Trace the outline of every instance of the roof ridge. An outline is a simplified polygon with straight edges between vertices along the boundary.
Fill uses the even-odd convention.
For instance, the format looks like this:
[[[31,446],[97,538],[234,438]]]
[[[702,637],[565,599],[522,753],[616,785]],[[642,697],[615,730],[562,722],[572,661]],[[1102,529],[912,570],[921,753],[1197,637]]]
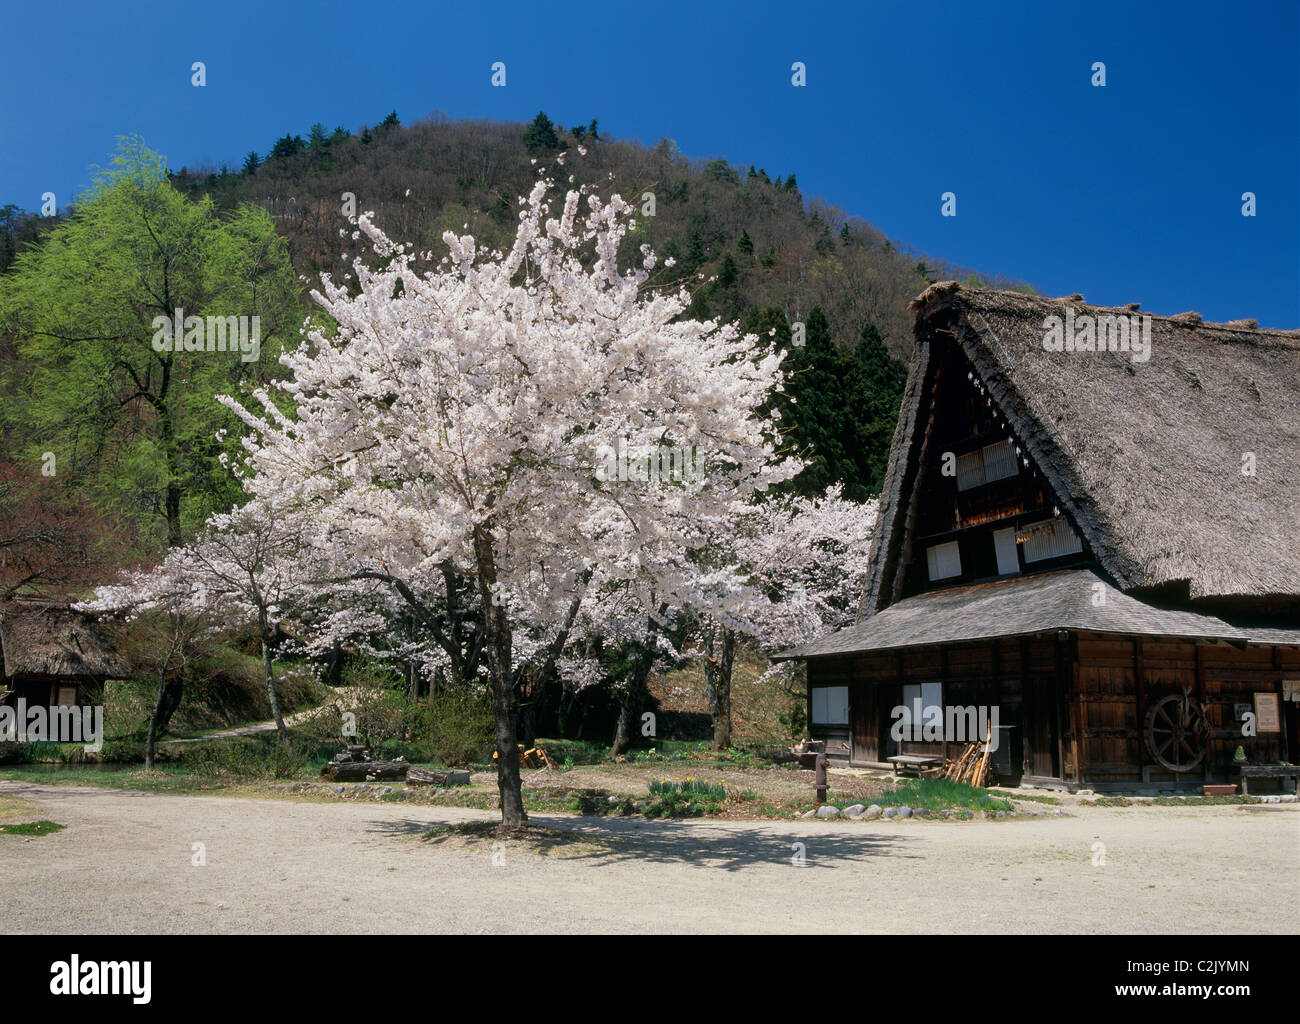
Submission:
[[[933,283],[909,302],[909,309],[918,315],[927,307],[936,305],[945,299],[951,301],[959,292],[969,295],[1002,296],[1035,303],[1063,305],[1072,304],[1087,308],[1147,316],[1155,320],[1170,322],[1184,328],[1194,326],[1243,334],[1253,337],[1268,335],[1300,340],[1300,328],[1277,328],[1260,326],[1256,318],[1240,318],[1229,321],[1211,321],[1190,310],[1170,315],[1140,310],[1140,303],[1128,303],[1114,306],[1087,302],[1080,293],[1057,297],[1006,289],[989,289],[968,287],[955,279]]]

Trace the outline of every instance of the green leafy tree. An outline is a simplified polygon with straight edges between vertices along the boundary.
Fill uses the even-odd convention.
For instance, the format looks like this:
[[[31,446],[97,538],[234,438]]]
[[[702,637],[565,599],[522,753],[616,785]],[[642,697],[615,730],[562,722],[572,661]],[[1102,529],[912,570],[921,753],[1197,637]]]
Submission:
[[[190,202],[166,179],[164,159],[135,139],[124,139],[110,169],[98,175],[94,187],[77,203],[72,217],[18,257],[13,272],[0,280],[0,328],[14,334],[19,352],[12,398],[1,411],[8,441],[32,461],[48,450],[56,454],[59,477],[68,476],[102,511],[132,523],[146,544],[160,532],[175,546],[211,512],[228,506],[239,487],[219,460],[235,448],[239,424],[213,397],[261,379],[273,368],[283,339],[301,323],[297,282],[284,244],[265,210],[243,205],[224,218],[210,197]],[[179,309],[182,317],[241,317],[259,317],[259,344],[227,351],[207,350],[206,320],[183,336],[203,350],[171,350],[172,337],[160,332],[161,317],[173,323]],[[233,428],[221,442],[217,431]],[[238,322],[221,321],[227,332]]]

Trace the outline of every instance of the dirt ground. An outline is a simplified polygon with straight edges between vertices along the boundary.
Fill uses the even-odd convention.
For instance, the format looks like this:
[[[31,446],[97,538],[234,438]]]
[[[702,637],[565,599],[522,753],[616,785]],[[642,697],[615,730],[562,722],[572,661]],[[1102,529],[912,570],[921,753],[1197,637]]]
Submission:
[[[488,932],[505,916],[525,932],[1056,932],[1291,933],[1300,917],[1300,805],[1114,808],[1070,807],[1070,815],[1007,821],[739,822],[533,817],[533,823],[574,830],[583,838],[542,856],[535,846],[508,844],[495,851],[489,839],[422,838],[436,824],[493,819],[490,812],[394,804],[158,794],[0,781],[0,797],[32,801],[38,815],[69,827],[39,839],[0,835],[0,882],[6,895],[6,927],[11,933]],[[195,843],[203,843],[204,866],[195,866]]]

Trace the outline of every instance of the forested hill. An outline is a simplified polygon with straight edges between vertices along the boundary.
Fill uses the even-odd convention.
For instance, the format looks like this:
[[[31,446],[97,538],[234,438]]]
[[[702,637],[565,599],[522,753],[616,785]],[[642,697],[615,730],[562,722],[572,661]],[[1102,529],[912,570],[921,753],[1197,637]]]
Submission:
[[[518,197],[527,193],[540,164],[582,183],[613,179],[613,187],[641,207],[643,193],[653,193],[655,210],[635,240],[677,260],[668,277],[717,279],[691,289],[699,294],[694,314],[743,320],[753,309],[780,308],[790,322],[805,320],[815,306],[823,310],[839,348],[852,349],[865,325],[875,325],[892,355],[905,360],[909,351],[907,302],[933,280],[950,277],[983,281],[969,271],[895,247],[877,228],[819,199],[805,199],[797,184],[795,169],[766,169],[684,157],[670,139],[650,148],[636,142],[603,138],[596,123],[564,129],[541,114],[530,124],[448,120],[438,115],[406,127],[392,114],[378,126],[353,132],[316,125],[305,135],[285,135],[265,152],[246,155],[241,167],[182,168],[170,177],[188,195],[209,194],[223,210],[247,202],[266,208],[289,243],[295,270],[313,280],[319,271],[345,272],[343,257],[357,254],[340,235],[342,194],[353,193],[358,211],[373,210],[378,224],[392,238],[441,252],[443,230],[465,231],[493,246],[504,245],[514,231]],[[0,209],[0,272],[43,223],[10,206]],[[1016,282],[990,277],[989,286],[1012,287]],[[563,169],[552,164],[559,152],[568,152]]]
[[[601,136],[596,122],[565,129],[539,114],[530,124],[425,120],[406,128],[394,114],[356,133],[314,125],[305,138],[286,134],[264,154],[247,154],[240,167],[165,169],[165,160],[138,139],[125,139],[110,171],[72,208],[49,218],[0,207],[0,519],[18,524],[54,507],[68,520],[27,534],[63,538],[32,554],[30,576],[46,580],[45,549],[106,548],[103,566],[130,555],[147,558],[194,535],[210,514],[228,509],[240,493],[223,460],[237,453],[244,427],[215,397],[284,375],[277,355],[296,342],[309,287],[323,271],[343,280],[354,257],[372,257],[353,237],[343,213],[371,211],[389,238],[441,254],[448,229],[503,250],[514,240],[520,203],[542,170],[560,186],[591,184],[615,189],[645,213],[625,241],[628,265],[646,243],[662,258],[651,279],[658,288],[684,282],[694,297],[689,316],[739,322],[787,353],[785,393],[773,398],[782,449],[804,457],[808,466],[787,488],[814,497],[840,482],[848,499],[862,502],[880,490],[910,349],[908,301],[939,275],[986,283],[976,276],[902,250],[871,225],[801,194],[794,173],[687,159],[667,140],[653,147]],[[246,360],[178,358],[150,343],[163,293],[166,316],[177,306],[194,315],[252,310],[261,317],[260,350]]]

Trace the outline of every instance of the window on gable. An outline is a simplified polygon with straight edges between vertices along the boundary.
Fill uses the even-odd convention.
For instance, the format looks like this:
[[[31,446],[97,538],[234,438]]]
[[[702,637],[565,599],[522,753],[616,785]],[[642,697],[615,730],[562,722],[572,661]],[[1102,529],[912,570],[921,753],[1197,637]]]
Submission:
[[[957,487],[959,491],[965,491],[989,482],[1014,476],[1020,469],[1013,442],[1008,439],[957,457],[956,470]]]
[[[1016,538],[1021,542],[1024,561],[1028,563],[1050,559],[1083,551],[1081,540],[1062,516],[1020,527]]]
[[[962,571],[959,544],[956,540],[946,543],[927,547],[927,557],[930,581],[936,581],[962,575]]]
[[[1016,531],[1011,528],[993,531],[993,538],[997,562],[997,570],[999,575],[1009,575],[1019,573],[1020,567],[1017,550],[1016,537]]]

